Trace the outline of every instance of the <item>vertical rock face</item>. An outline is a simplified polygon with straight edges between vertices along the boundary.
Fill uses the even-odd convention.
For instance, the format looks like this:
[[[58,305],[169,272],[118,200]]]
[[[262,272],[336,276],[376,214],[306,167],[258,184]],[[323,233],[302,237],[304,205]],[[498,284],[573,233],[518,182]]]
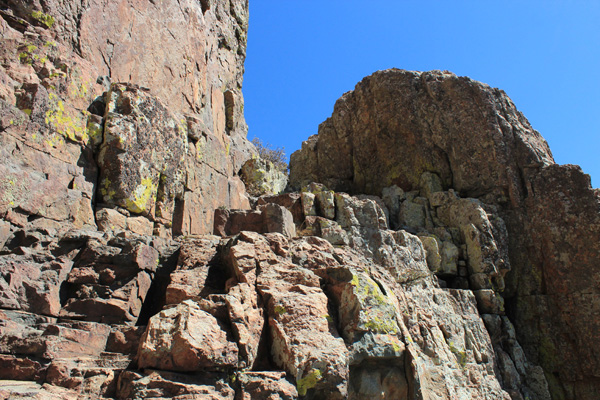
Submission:
[[[10,232],[18,228],[96,226],[94,214],[101,209],[114,209],[126,217],[144,216],[158,235],[211,233],[213,225],[213,212],[219,205],[246,209],[249,205],[238,171],[255,149],[245,139],[247,128],[243,115],[242,79],[248,16],[248,1],[162,1],[157,3],[134,1],[102,2],[27,2],[10,0],[0,3],[2,45],[0,75],[0,100],[3,161],[0,165],[0,215],[11,224]],[[109,229],[120,216],[104,211],[102,229]]]
[[[590,399],[600,396],[600,379],[597,374],[600,355],[595,351],[600,334],[598,323],[600,249],[597,242],[600,214],[600,192],[591,188],[589,178],[577,166],[555,166],[546,142],[531,126],[503,92],[480,83],[445,72],[416,72],[388,70],[378,72],[360,82],[353,91],[345,94],[336,104],[333,115],[320,126],[318,135],[310,137],[290,159],[290,184],[298,188],[312,181],[321,182],[333,189],[382,196],[390,212],[392,226],[416,229],[425,245],[429,267],[436,271],[452,271],[442,261],[456,259],[454,248],[444,244],[444,238],[430,239],[441,222],[451,234],[459,234],[464,246],[458,254],[465,259],[469,281],[462,284],[474,290],[480,310],[507,312],[516,329],[516,335],[531,362],[542,366],[553,398]],[[498,358],[506,371],[506,359],[531,383],[540,379],[539,370],[519,363],[506,340],[502,340],[495,345]],[[504,385],[507,390],[517,382],[507,378]],[[457,194],[479,199],[458,199]],[[497,324],[487,325],[492,333]],[[418,197],[410,192],[419,189]],[[431,173],[440,178],[431,180]]]

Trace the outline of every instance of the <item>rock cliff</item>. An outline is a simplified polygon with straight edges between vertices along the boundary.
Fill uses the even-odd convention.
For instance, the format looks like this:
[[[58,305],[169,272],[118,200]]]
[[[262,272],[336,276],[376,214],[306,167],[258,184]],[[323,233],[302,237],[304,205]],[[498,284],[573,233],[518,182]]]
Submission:
[[[212,233],[214,209],[220,206],[247,208],[249,204],[237,172],[255,150],[245,139],[247,129],[243,115],[242,81],[248,19],[247,1],[172,1],[150,2],[125,0],[114,2],[93,1],[55,2],[0,1],[2,46],[0,74],[0,106],[2,110],[2,150],[0,213],[12,226],[53,229],[123,225],[139,233],[156,233],[160,236]]]
[[[290,160],[290,184],[298,191],[275,194],[284,181],[247,141],[241,90],[248,20],[248,1],[26,1],[0,0],[0,154],[0,396],[9,399],[163,399],[595,399],[600,396],[598,271],[600,220],[600,194],[577,166],[555,166],[548,146],[502,91],[444,72],[381,71],[365,79],[338,101],[333,114]]]
[[[434,233],[437,226],[459,225],[461,236],[466,243],[469,268],[474,259],[484,259],[485,270],[493,270],[495,278],[485,284],[471,274],[469,288],[476,290],[483,287],[494,290],[504,300],[507,316],[515,325],[517,338],[529,359],[543,367],[553,398],[591,399],[600,396],[600,381],[597,373],[600,361],[596,343],[600,337],[598,318],[600,311],[598,259],[600,255],[597,239],[600,232],[600,190],[591,188],[590,179],[576,166],[555,164],[547,144],[503,92],[466,78],[439,71],[421,73],[397,70],[379,71],[360,82],[353,91],[345,94],[336,104],[332,117],[320,125],[318,135],[310,137],[291,158],[290,183],[298,188],[310,182],[322,182],[331,189],[386,197],[392,184],[408,193],[419,188],[421,199],[406,199],[400,206],[397,227],[414,229],[425,234]],[[493,220],[502,220],[506,233],[501,247],[495,246],[486,233],[482,238],[473,228],[461,226],[462,201],[448,207],[439,195],[430,192],[451,189],[458,195],[477,198],[493,226]],[[486,250],[481,254],[468,250],[473,239],[481,242]],[[497,247],[501,250],[499,257],[489,255]],[[502,273],[510,264],[510,272]]]

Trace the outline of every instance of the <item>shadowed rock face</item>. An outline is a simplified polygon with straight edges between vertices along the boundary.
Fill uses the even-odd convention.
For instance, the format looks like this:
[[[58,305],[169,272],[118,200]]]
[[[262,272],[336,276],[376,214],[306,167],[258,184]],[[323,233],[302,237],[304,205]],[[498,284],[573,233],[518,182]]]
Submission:
[[[490,193],[499,197],[520,196],[523,187],[522,174],[529,169],[551,164],[553,160],[547,143],[532,127],[503,92],[465,77],[458,77],[448,72],[433,71],[424,73],[391,69],[378,72],[358,83],[354,91],[346,93],[336,103],[332,117],[321,124],[318,136],[309,138],[300,150],[291,156],[290,184],[297,188],[312,181],[323,182],[328,188],[368,194],[381,194],[381,190],[394,184],[406,191],[418,188],[422,172],[432,172],[439,175],[445,187],[451,187],[465,196],[477,197]]]
[[[506,287],[503,293],[509,317],[515,323],[516,334],[531,360],[542,366],[554,398],[589,399],[598,397],[600,390],[600,355],[595,351],[600,334],[597,315],[600,309],[598,261],[600,257],[599,236],[600,205],[599,190],[591,188],[589,177],[576,166],[559,166],[554,164],[548,145],[501,90],[446,72],[413,72],[392,69],[378,72],[364,79],[337,101],[332,116],[320,125],[318,135],[312,136],[290,158],[290,184],[298,188],[312,181],[323,183],[332,189],[386,196],[385,188],[393,184],[407,192],[420,187],[423,197],[423,173],[433,173],[439,177],[439,189],[452,189],[463,196],[476,197],[485,204],[488,215],[500,217],[506,222],[508,254],[512,271],[506,275]],[[408,223],[401,215],[410,216],[409,222],[427,228],[426,210],[414,203],[402,203],[400,224]],[[447,223],[453,211],[440,203],[444,195],[427,196],[436,216]],[[497,267],[498,259],[490,262]],[[468,238],[468,229],[462,233]]]

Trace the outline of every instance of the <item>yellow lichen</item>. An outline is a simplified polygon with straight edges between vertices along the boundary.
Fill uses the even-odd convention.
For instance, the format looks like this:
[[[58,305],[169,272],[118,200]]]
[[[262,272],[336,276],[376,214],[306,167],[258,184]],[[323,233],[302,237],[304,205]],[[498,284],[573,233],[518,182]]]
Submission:
[[[398,326],[395,319],[394,307],[375,281],[369,277],[364,275],[354,274],[350,282],[353,291],[362,307],[360,315],[361,324],[364,329],[376,332],[394,334],[398,333]]]
[[[40,11],[33,11],[31,14],[32,17],[39,22],[48,28],[50,28],[54,25],[55,21],[54,17],[48,14],[46,14]]]
[[[155,195],[157,188],[150,177],[142,179],[141,184],[137,186],[133,193],[133,198],[126,199],[126,208],[130,211],[137,213],[144,213],[147,209],[149,200]]]
[[[74,119],[65,112],[65,107],[63,101],[58,98],[56,94],[50,92],[49,97],[49,108],[46,114],[45,122],[53,128],[56,132],[74,142],[82,141],[87,143],[88,137],[86,127],[81,117]]]
[[[303,378],[297,380],[297,388],[299,396],[305,396],[308,390],[316,386],[319,381],[322,380],[322,372],[318,369],[313,369]]]
[[[275,306],[274,310],[277,314],[281,315],[287,313],[287,311],[285,307],[280,305],[276,306]]]

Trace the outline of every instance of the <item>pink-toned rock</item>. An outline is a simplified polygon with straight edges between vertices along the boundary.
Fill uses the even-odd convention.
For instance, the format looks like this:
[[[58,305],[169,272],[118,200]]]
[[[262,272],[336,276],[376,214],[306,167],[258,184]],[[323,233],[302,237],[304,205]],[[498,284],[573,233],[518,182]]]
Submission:
[[[271,203],[277,204],[284,207],[292,213],[293,219],[295,224],[297,225],[301,224],[304,219],[304,215],[301,197],[300,193],[285,193],[277,195],[268,195],[262,196],[257,200],[257,205],[263,205]]]
[[[272,203],[262,206],[262,215],[264,222],[264,233],[279,233],[289,238],[292,238],[296,236],[296,229],[292,214],[286,208],[276,204]]]
[[[3,308],[35,312],[48,315],[57,316],[61,310],[60,295],[60,289],[72,266],[72,262],[65,257],[37,263],[34,258],[24,255],[12,255],[0,256],[0,270],[2,270],[2,277],[0,277],[0,304]]]
[[[106,208],[102,208],[96,211],[96,219],[97,225],[99,230],[104,231],[116,231],[125,230],[127,227],[127,217],[114,209]]]
[[[250,231],[262,233],[265,231],[264,223],[265,223],[263,214],[258,210],[237,210],[217,209],[215,212],[215,219],[214,234],[222,236],[228,236],[237,234],[242,231]]]
[[[176,371],[197,371],[204,368],[215,369],[237,366],[238,360],[238,348],[230,339],[215,317],[200,309],[197,303],[190,300],[186,300],[178,306],[164,310],[150,319],[146,332],[141,341],[138,356],[138,364],[140,368],[153,368]]]
[[[178,374],[164,371],[151,371],[145,375],[131,371],[124,371],[119,375],[116,399],[124,399],[141,400],[150,398],[165,399],[194,400],[234,400],[235,392],[225,381],[225,376],[207,373],[202,374],[202,376],[195,376]]]
[[[125,207],[145,213],[155,209],[164,219],[157,228],[160,235],[169,236],[172,229],[178,233],[207,233],[211,231],[213,210],[223,204],[236,208],[250,208],[243,184],[236,173],[255,150],[245,137],[247,129],[243,115],[242,76],[247,27],[247,3],[237,0],[230,7],[220,4],[210,6],[191,1],[180,7],[176,1],[158,4],[104,4],[95,1],[85,6],[74,4],[65,8],[60,2],[50,1],[42,7],[38,4],[6,4],[2,16],[3,49],[0,53],[0,106],[2,117],[2,148],[9,165],[19,165],[19,169],[0,169],[7,182],[0,181],[0,192],[11,193],[0,201],[0,215],[10,214],[17,224],[27,224],[27,216],[40,216],[79,227],[95,225],[92,199],[95,199],[98,171],[93,153],[102,142],[105,148],[111,140],[103,131],[104,126],[116,133],[114,115],[105,114],[105,103],[111,104],[111,99],[98,100],[98,96],[110,87],[110,82],[126,82],[129,87],[147,88],[152,99],[161,98],[169,107],[169,112],[178,116],[172,120],[173,128],[182,132],[181,138],[187,154],[176,161],[191,165],[190,180],[179,179],[168,171],[156,170],[170,179],[158,182],[152,168],[146,170],[146,176],[132,167],[126,177],[131,187],[122,194],[117,182],[104,180],[109,174],[105,167],[101,173],[109,195],[114,191]],[[134,158],[148,162],[148,158],[139,154],[118,160],[116,164],[135,164]],[[134,129],[125,139],[144,132],[140,129]],[[191,196],[179,196],[183,184]],[[133,225],[129,228],[144,234],[146,229]],[[11,182],[20,182],[14,187],[3,187]],[[132,146],[134,141],[126,141],[122,144]],[[171,225],[173,212],[178,216]],[[155,15],[169,15],[166,20]],[[178,168],[185,176],[186,168]],[[175,196],[180,200],[175,208]]]
[[[231,323],[233,335],[238,345],[240,362],[245,364],[246,368],[254,369],[259,350],[259,346],[263,333],[265,322],[262,305],[258,303],[261,300],[256,292],[255,288],[247,283],[239,283],[229,289],[225,299],[227,306]]]
[[[273,372],[246,372],[237,374],[237,378],[240,383],[241,391],[235,400],[293,400],[298,398],[298,393],[296,387],[285,378],[286,373],[275,371]]]
[[[295,237],[296,231],[293,216],[289,210],[282,206],[272,203],[262,205],[256,210],[233,210],[219,209],[215,211],[215,220],[214,233],[221,236],[229,236],[237,234],[242,231],[251,231],[261,233],[277,232],[289,237]]]
[[[134,235],[131,240],[120,238],[114,238],[107,242],[103,239],[89,241],[84,248],[68,278],[69,284],[66,291],[66,300],[61,312],[61,316],[92,321],[111,323],[127,323],[132,324],[137,321],[147,294],[150,288],[154,274],[159,264],[159,253],[155,248],[133,238],[138,237]]]
[[[0,379],[5,380],[25,380],[36,381],[42,379],[45,375],[46,372],[44,367],[38,362],[27,358],[23,358],[11,355],[0,354]]]
[[[220,243],[218,238],[214,236],[206,236],[203,238],[184,241],[182,244],[176,269],[170,276],[170,282],[166,289],[166,304],[177,304],[189,299],[196,299],[209,294],[218,292],[220,288],[216,287],[218,284],[209,280],[209,273],[217,255],[217,247]]]
[[[111,331],[106,343],[106,351],[109,352],[135,355],[139,347],[139,343],[146,327],[135,326],[137,327],[117,325],[111,327]]]

